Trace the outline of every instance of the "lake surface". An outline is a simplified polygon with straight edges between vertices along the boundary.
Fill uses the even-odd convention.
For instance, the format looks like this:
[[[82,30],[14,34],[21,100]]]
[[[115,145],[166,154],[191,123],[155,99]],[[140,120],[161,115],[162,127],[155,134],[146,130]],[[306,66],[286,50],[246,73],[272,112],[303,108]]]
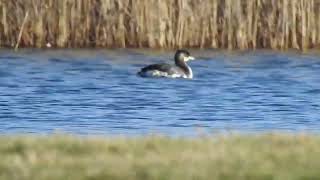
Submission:
[[[207,50],[190,50],[197,60],[190,62],[194,75],[193,80],[160,78],[156,79],[136,77],[136,72],[145,65],[153,63],[166,62],[171,63],[172,51],[159,51],[127,49],[107,50],[28,50],[15,51],[0,50],[0,130],[1,134],[24,133],[49,134],[59,132],[88,135],[142,135],[152,133],[183,136],[195,135],[203,133],[233,131],[249,133],[274,131],[319,133],[320,125],[320,55],[316,53],[303,54],[295,52],[254,51],[234,52]]]

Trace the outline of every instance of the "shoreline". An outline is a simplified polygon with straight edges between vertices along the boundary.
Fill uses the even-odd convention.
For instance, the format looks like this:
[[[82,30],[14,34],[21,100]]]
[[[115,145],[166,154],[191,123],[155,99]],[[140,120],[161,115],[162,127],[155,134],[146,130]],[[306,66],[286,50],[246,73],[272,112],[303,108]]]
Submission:
[[[0,156],[2,160],[0,164],[1,179],[113,179],[117,180],[124,179],[200,179],[270,179],[300,179],[317,179],[320,175],[318,170],[320,166],[319,159],[320,140],[319,135],[274,133],[276,134],[244,135],[222,135],[193,138],[173,138],[162,136],[149,136],[129,138],[123,137],[84,137],[66,135],[32,136],[15,135],[7,136],[0,136]]]

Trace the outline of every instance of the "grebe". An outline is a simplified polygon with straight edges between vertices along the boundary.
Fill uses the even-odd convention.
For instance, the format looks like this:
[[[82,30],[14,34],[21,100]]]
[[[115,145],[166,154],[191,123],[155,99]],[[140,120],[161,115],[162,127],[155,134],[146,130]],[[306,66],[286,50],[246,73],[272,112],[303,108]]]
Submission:
[[[175,65],[165,64],[155,64],[149,65],[141,69],[138,73],[139,76],[144,77],[159,77],[180,78],[187,78],[191,79],[193,78],[193,74],[192,69],[188,66],[186,62],[192,60],[196,59],[195,58],[191,56],[189,52],[185,50],[177,50],[174,57],[175,63]]]

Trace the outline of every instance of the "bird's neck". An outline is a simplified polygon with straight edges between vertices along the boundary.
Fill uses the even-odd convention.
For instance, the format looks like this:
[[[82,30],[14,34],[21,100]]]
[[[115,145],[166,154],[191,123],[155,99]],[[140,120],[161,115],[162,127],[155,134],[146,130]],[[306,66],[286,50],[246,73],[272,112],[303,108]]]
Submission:
[[[187,78],[191,78],[189,79],[193,78],[193,74],[192,70],[188,65],[188,64],[183,61],[184,62],[179,62],[175,64],[180,67],[184,72],[186,74]]]

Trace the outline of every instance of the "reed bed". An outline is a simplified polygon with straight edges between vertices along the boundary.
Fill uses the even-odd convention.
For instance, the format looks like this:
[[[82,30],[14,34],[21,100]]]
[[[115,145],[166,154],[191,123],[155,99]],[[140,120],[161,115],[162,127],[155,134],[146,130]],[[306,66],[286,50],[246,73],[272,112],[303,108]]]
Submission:
[[[136,0],[12,0],[0,0],[0,47],[13,47],[18,45],[22,47],[45,47],[49,43],[54,47],[129,47],[170,48],[183,47],[206,48],[251,49],[259,48],[282,49],[294,48],[304,50],[317,47],[320,43],[320,0],[314,0]]]

